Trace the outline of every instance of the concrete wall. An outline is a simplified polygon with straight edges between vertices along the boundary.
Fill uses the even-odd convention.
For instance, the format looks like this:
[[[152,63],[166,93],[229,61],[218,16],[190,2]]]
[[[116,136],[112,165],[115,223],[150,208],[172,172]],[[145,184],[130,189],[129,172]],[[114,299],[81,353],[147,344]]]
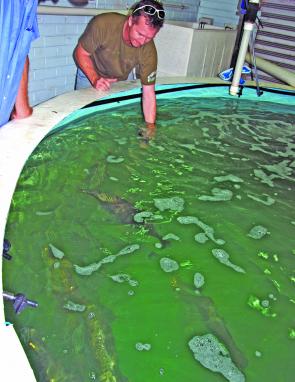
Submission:
[[[194,32],[190,57],[188,65],[187,74],[188,76],[207,77],[215,77],[222,71],[229,68],[236,38],[236,30],[217,30],[206,29],[202,30],[197,30]]]
[[[213,18],[213,24],[224,28],[225,24],[236,26],[239,20],[239,16],[236,14],[238,6],[239,0],[201,0],[199,9],[198,14],[198,21],[202,17],[208,17]]]
[[[155,41],[158,53],[158,76],[185,76],[208,77],[215,77],[223,70],[229,67],[236,37],[236,30],[225,30],[220,28],[208,26],[206,29],[198,29],[198,23],[187,23],[187,27],[183,22],[182,25],[176,25],[166,24],[161,32],[156,36]]]

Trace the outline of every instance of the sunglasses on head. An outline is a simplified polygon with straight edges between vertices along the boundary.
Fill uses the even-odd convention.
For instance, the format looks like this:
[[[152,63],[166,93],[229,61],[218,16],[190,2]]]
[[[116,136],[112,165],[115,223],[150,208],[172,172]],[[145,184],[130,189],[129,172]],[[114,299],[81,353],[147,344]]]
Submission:
[[[144,5],[146,6],[142,6],[133,10],[132,14],[133,14],[138,11],[142,9],[144,13],[145,13],[152,16],[156,14],[156,12],[159,19],[164,19],[165,17],[165,11],[163,10],[159,10],[154,7],[155,6],[149,5]]]

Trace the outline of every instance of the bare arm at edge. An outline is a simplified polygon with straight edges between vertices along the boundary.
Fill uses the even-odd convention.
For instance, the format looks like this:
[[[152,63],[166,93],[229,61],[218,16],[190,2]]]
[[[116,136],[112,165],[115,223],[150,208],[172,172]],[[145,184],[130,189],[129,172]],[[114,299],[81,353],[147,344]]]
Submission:
[[[95,69],[93,62],[89,53],[84,49],[79,42],[74,51],[74,58],[76,63],[83,72],[87,77],[93,87],[98,90],[109,90],[112,82],[116,82],[118,79],[110,79],[99,76]]]
[[[152,85],[143,85],[142,88],[142,103],[143,111],[145,122],[149,125],[155,125],[156,119],[156,101],[155,86],[154,84]]]
[[[15,103],[14,108],[11,114],[11,119],[20,119],[29,117],[32,114],[33,110],[29,103],[28,91],[28,87],[29,65],[29,59],[27,55],[26,59],[18,91]]]

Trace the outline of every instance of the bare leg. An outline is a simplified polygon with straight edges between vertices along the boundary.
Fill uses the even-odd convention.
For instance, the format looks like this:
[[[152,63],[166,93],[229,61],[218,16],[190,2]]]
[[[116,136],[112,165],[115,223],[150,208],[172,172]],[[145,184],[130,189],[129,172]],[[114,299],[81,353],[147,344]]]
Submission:
[[[32,114],[33,110],[31,106],[30,108],[28,94],[28,81],[29,63],[29,59],[27,56],[25,63],[24,69],[22,75],[14,108],[11,115],[11,119],[20,119],[28,117]]]

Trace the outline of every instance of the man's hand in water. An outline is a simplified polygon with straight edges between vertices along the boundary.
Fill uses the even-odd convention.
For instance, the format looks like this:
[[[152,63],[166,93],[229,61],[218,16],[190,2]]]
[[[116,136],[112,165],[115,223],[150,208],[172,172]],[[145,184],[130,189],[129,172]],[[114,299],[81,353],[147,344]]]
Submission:
[[[155,123],[146,123],[146,128],[145,132],[147,139],[151,139],[155,136],[156,132],[156,127]]]
[[[106,78],[100,77],[93,82],[92,86],[97,90],[101,90],[106,91],[110,90],[111,84],[118,81],[116,80],[118,79],[110,78]]]
[[[156,125],[153,123],[146,123],[146,127],[139,130],[138,135],[140,138],[141,142],[145,145],[147,145],[151,139],[152,139],[155,137],[156,129]]]

